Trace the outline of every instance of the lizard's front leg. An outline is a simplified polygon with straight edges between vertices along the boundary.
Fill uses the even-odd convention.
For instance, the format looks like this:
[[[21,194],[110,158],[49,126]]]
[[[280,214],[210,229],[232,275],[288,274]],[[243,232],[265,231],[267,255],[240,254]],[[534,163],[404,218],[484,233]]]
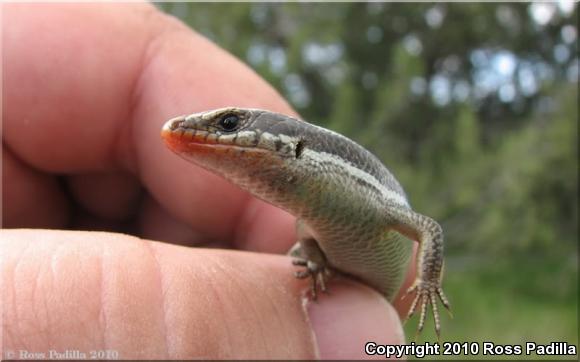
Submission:
[[[314,237],[308,232],[306,227],[302,221],[298,219],[297,224],[297,230],[298,240],[295,245],[291,248],[288,254],[295,258],[292,262],[295,265],[306,268],[295,272],[295,276],[300,279],[311,277],[311,288],[312,298],[316,301],[318,288],[323,292],[327,292],[326,283],[331,275],[331,271],[324,253],[320,248]]]

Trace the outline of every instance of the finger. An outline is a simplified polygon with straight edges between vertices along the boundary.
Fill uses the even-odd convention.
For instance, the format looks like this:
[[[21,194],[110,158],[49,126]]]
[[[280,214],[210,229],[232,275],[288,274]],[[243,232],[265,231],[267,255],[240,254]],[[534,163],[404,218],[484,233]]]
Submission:
[[[156,114],[154,121],[143,123],[143,127],[135,128],[135,139],[146,140],[136,144],[141,165],[157,165],[157,168],[143,167],[142,177],[157,199],[175,215],[191,223],[193,227],[214,240],[232,240],[239,247],[251,250],[275,252],[286,251],[294,241],[294,218],[282,211],[255,199],[223,179],[183,160],[168,151],[159,141],[160,119],[231,105],[269,109],[285,113],[293,113],[286,103],[250,69],[203,38],[187,29],[177,27],[162,40],[158,40],[151,49],[151,56],[142,78],[141,107],[137,107],[136,118],[147,119]],[[172,95],[167,103],[157,101],[162,98],[167,98],[168,94]]]
[[[385,355],[365,354],[364,347],[370,340],[379,344],[396,345],[405,343],[404,332],[397,312],[385,299],[382,295],[367,286],[348,280],[332,283],[332,288],[327,293],[320,293],[317,302],[310,302],[307,306],[322,358],[331,360],[372,358],[385,359]],[[347,319],[343,316],[352,316]]]
[[[32,230],[2,231],[2,288],[4,343],[4,350],[41,352],[75,350],[87,353],[91,350],[117,350],[121,359],[220,358],[314,358],[314,345],[303,307],[298,284],[292,277],[285,257],[204,249],[193,249],[145,241],[121,234]]]
[[[70,192],[83,208],[98,218],[115,221],[122,221],[132,219],[135,214],[139,211],[139,201],[143,191],[138,179],[126,172],[113,172],[109,173],[72,175],[67,178],[67,182]]]
[[[292,243],[292,217],[282,212],[255,200],[225,181],[183,161],[165,149],[159,138],[159,130],[165,120],[176,115],[229,105],[259,107],[287,113],[293,112],[277,93],[246,66],[174,19],[164,15],[149,4],[46,4],[30,6],[11,4],[5,7],[6,30],[4,34],[4,142],[24,164],[46,172],[71,174],[103,172],[130,172],[140,180],[165,209],[211,239],[234,240],[242,247],[271,251],[284,249]],[[240,225],[256,231],[251,233],[239,233]],[[28,213],[35,213],[35,205],[26,205]],[[114,203],[114,199],[89,201]]]
[[[2,293],[4,340],[3,349],[15,351],[22,350],[44,353],[50,350],[73,350],[84,352],[91,350],[109,350],[119,353],[116,358],[131,359],[216,358],[220,359],[249,358],[312,359],[316,357],[356,358],[365,357],[362,340],[373,340],[397,344],[403,343],[402,331],[396,315],[381,296],[369,288],[353,282],[337,283],[331,297],[322,296],[319,302],[304,305],[302,294],[304,285],[292,277],[287,257],[210,249],[193,249],[152,242],[120,234],[34,230],[3,230],[1,241]]]
[[[30,227],[61,228],[66,227],[69,221],[67,217],[68,207],[65,193],[61,189],[58,178],[45,174],[26,166],[21,162],[3,145],[2,156],[2,227],[13,227],[25,220]],[[36,205],[32,210],[30,205]]]

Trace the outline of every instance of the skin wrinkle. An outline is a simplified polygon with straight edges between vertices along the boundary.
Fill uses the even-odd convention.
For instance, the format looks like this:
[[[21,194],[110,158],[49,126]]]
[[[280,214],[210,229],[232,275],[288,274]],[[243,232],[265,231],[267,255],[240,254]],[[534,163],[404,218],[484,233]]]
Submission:
[[[199,331],[213,331],[213,325],[208,319],[204,318],[200,318],[195,321],[200,323]],[[206,293],[208,294],[204,294],[205,299],[206,303],[211,301],[214,305],[222,304],[220,300],[216,298],[211,298],[210,293]],[[206,355],[198,355],[194,357],[201,359],[208,357],[207,352],[212,349],[205,347],[207,348],[203,350],[206,354]],[[212,283],[207,283],[208,291],[213,293],[215,295],[217,291],[213,288]],[[206,274],[196,275],[195,277],[199,280],[204,280],[208,274],[205,269]],[[212,260],[207,264],[212,265],[216,263]],[[221,319],[221,326],[225,322]],[[219,316],[223,315],[220,312]],[[218,307],[217,309],[222,309]]]
[[[258,317],[262,315],[255,307],[255,303],[251,303],[252,298],[247,295],[246,291],[248,288],[244,285],[245,283],[252,284],[253,281],[251,277],[245,280],[238,275],[239,271],[235,268],[231,268],[229,264],[221,264],[220,267],[231,276],[231,280],[236,282],[239,297],[244,299],[244,304],[249,307],[252,313],[251,317],[255,316]],[[260,333],[263,337],[257,339],[263,348],[259,349],[255,349],[262,352],[265,356],[272,355],[270,345],[265,342],[268,334],[267,328],[264,324],[262,318],[256,318],[258,322],[256,324],[259,328]],[[259,290],[259,288],[252,288],[255,290]],[[242,323],[245,321],[242,318]],[[255,338],[253,342],[256,342]]]
[[[14,307],[17,305],[16,302],[15,288],[14,273],[12,273],[12,285],[11,290],[13,291],[11,294],[12,297],[11,300],[12,301],[11,308],[12,313],[6,312],[6,303],[2,303],[3,316],[2,318],[4,323],[6,320],[6,315],[17,316],[12,318],[11,323],[15,318],[17,324],[19,319],[18,316],[18,309]],[[8,339],[21,345],[22,342],[16,333],[12,333],[12,329],[8,328],[3,328],[2,333],[3,331],[3,341],[6,341],[6,333],[11,337]],[[0,280],[2,280],[1,286],[3,291],[9,290],[5,286],[5,278],[4,280],[5,273],[1,273]]]
[[[278,318],[288,317],[288,315],[280,312],[284,304],[294,307],[294,302],[291,300],[296,300],[297,286],[298,283],[292,283],[293,279],[290,274],[283,273],[291,266],[284,263],[282,272],[275,275],[282,275],[282,279],[277,282],[293,287],[289,290],[275,284],[276,278],[271,278],[274,274],[271,273],[269,265],[257,264],[259,268],[254,268],[254,263],[243,263],[244,269],[249,271],[248,281],[244,283],[244,276],[239,274],[239,268],[236,268],[237,263],[233,263],[238,259],[232,256],[225,258],[220,257],[218,258],[210,257],[209,266],[201,270],[197,268],[187,268],[183,271],[191,271],[188,275],[180,274],[187,278],[192,277],[199,280],[200,284],[204,286],[217,276],[224,279],[226,283],[215,284],[209,285],[215,288],[221,294],[216,294],[223,302],[228,304],[221,308],[225,310],[220,314],[219,307],[215,308],[216,297],[207,294],[208,289],[204,287],[203,296],[202,300],[207,300],[204,304],[211,307],[210,309],[215,312],[208,316],[201,315],[199,319],[192,320],[193,324],[187,320],[182,322],[191,326],[183,326],[188,333],[184,335],[186,338],[196,334],[205,331],[209,331],[221,339],[222,334],[231,333],[230,342],[240,344],[240,332],[244,337],[243,330],[243,324],[247,324],[250,327],[256,327],[256,329],[250,329],[253,333],[247,336],[247,340],[251,341],[252,345],[257,347],[258,351],[257,353],[266,355],[266,351],[272,350],[273,354],[278,351],[271,342],[268,348],[261,345],[261,338],[265,336],[264,327],[275,323],[277,317],[273,314],[278,313]],[[295,338],[297,342],[301,341],[306,346],[309,341],[294,334],[294,332],[303,330],[302,316],[298,316],[296,319],[292,318],[288,320],[285,324],[280,324],[280,328],[288,328],[288,335]],[[200,345],[196,350],[189,348],[189,356],[197,350],[202,355],[217,357],[215,356],[214,351],[220,352],[220,348],[228,348],[216,343],[214,346],[211,342],[208,344]],[[91,253],[100,259],[94,259],[97,264],[96,266],[101,266],[101,254],[106,258],[115,260],[114,256],[118,255],[112,243],[109,248],[104,244],[106,250],[101,252],[101,245]],[[256,296],[255,293],[249,293],[248,290],[256,290],[257,285],[259,280],[263,280],[266,285],[271,285],[266,291],[265,301],[262,303],[262,296]],[[239,305],[235,303],[235,299],[228,298],[229,295],[238,295],[245,292],[242,296],[243,305],[248,312],[241,315],[235,314]],[[184,356],[179,354],[185,348],[180,348],[184,342],[179,335],[167,336],[173,339],[176,347],[172,350],[177,354],[171,357]],[[161,254],[161,250],[156,250],[157,259],[161,265],[171,268],[171,260],[167,259],[168,254]],[[102,272],[108,270],[112,273],[104,277],[110,280],[110,276],[116,272],[115,269],[118,262],[114,264],[110,264],[108,269],[103,264],[102,268],[90,268],[94,272]],[[168,306],[173,309],[171,317],[167,319],[170,324],[173,318],[180,318],[181,312],[173,305]],[[100,282],[98,277],[91,280],[96,284],[104,284],[106,288],[104,293],[101,294],[110,296],[111,287],[107,287],[107,281]],[[251,318],[256,316],[256,308],[259,306],[265,306],[265,311],[260,316],[258,313],[258,317],[263,316],[262,318]],[[224,350],[224,353],[218,354],[223,358],[227,358],[236,352],[229,350]],[[94,309],[92,314],[82,319],[86,321],[92,320],[98,310]],[[282,304],[272,304],[270,297],[281,297],[278,302],[282,301]],[[216,315],[225,315],[223,314],[232,316],[230,320],[221,320]],[[231,328],[225,332],[221,329],[215,330],[215,325],[220,325]],[[251,356],[254,349],[247,348],[244,353]],[[276,340],[279,341],[283,340],[284,335],[276,335]],[[122,302],[118,299],[112,302],[109,298],[108,304]],[[67,276],[61,273],[56,273],[59,278]],[[199,336],[203,341],[206,335],[200,333]],[[161,310],[158,305],[154,305],[156,308],[152,311]],[[98,299],[99,291],[95,289],[95,294]],[[112,321],[111,328],[119,321]],[[67,256],[75,257],[73,253],[67,253]],[[221,263],[216,267],[211,267],[217,262]],[[236,320],[244,323],[242,324],[235,324]],[[48,262],[43,264],[47,267],[51,264],[47,261]],[[187,293],[194,297],[196,292],[192,293]],[[96,334],[97,340],[102,334]],[[75,312],[74,318],[79,322]],[[87,324],[89,331],[92,325]],[[291,323],[294,319],[298,324]],[[174,328],[171,332],[178,333]],[[253,301],[253,305],[246,305]],[[180,291],[174,290],[178,295]],[[80,251],[75,248],[75,253]],[[60,263],[59,268],[64,267]],[[163,294],[170,293],[167,290]],[[233,279],[232,284],[228,281]],[[95,331],[93,324],[93,332],[99,332]],[[180,307],[187,307],[185,304]],[[154,275],[152,279],[157,279]],[[107,323],[111,320],[107,318]],[[130,358],[128,354],[125,358]],[[147,269],[154,272],[151,268]],[[259,285],[265,285],[260,282]],[[154,301],[159,298],[153,298]],[[110,311],[110,308],[104,311]],[[78,297],[82,298],[83,294]],[[292,298],[289,302],[288,298]],[[299,313],[301,311],[293,311]],[[130,334],[126,337],[130,338]],[[308,350],[312,350],[311,346]],[[110,241],[115,243],[115,240]],[[296,345],[292,342],[291,345]],[[213,340],[218,339],[214,337]],[[146,257],[145,260],[150,258]],[[210,254],[204,254],[209,256]]]
[[[60,250],[63,244],[58,244],[52,253],[50,259],[50,271],[51,281],[50,285],[54,288],[56,284],[57,280],[57,272],[58,266],[57,266],[59,250]],[[55,331],[60,329],[57,323],[53,323],[51,318],[51,314],[46,313],[46,318],[47,340],[47,346],[53,345],[53,341],[51,337],[52,333],[49,331]],[[43,298],[45,311],[48,311],[49,309],[47,298]],[[43,273],[38,273],[37,284],[42,285],[41,280],[39,284],[39,280]],[[40,320],[37,314],[37,310],[35,307],[35,316],[36,320]],[[60,295],[54,295],[59,298],[59,304],[60,304],[62,296]],[[36,301],[36,295],[32,298]],[[34,288],[35,293],[38,288]],[[41,269],[43,264],[40,264]]]
[[[282,340],[292,340],[291,336],[288,332],[294,330],[293,326],[288,326],[284,323],[287,319],[282,317],[283,313],[286,313],[280,307],[275,298],[273,298],[269,290],[267,290],[262,294],[267,297],[268,304],[272,309],[275,313],[268,313],[275,317],[278,322],[274,324],[280,326],[279,330],[284,332],[285,336]],[[275,355],[277,351],[279,354],[279,347],[273,351],[270,347],[268,351],[267,355]],[[261,268],[261,267],[257,269],[264,269],[264,275],[270,276],[266,268]],[[290,354],[285,354],[290,351],[284,350],[284,354],[287,356]],[[263,297],[262,300],[266,300]],[[263,331],[266,333],[268,331]]]
[[[53,252],[50,259],[50,274],[46,273],[40,273],[40,275],[49,275],[52,277],[52,281],[51,285],[56,289],[61,289],[65,281],[59,275],[61,261],[65,261],[69,258],[74,258],[78,251],[73,249],[75,253],[70,255],[66,253],[67,249],[67,245],[63,243],[59,243]],[[46,344],[50,346],[58,344],[49,337],[58,335],[50,332],[61,330],[66,327],[66,326],[62,319],[58,317],[54,319],[51,318],[52,315],[48,313],[49,307],[47,301],[48,298],[43,298],[47,322],[47,330],[49,342]],[[81,330],[89,330],[83,326],[87,325],[81,317],[83,314],[77,307],[68,311],[73,315],[78,316],[77,320]],[[65,295],[61,294],[55,294],[55,298],[51,301],[58,303],[61,307],[67,303]],[[66,286],[70,288],[70,285],[64,284]]]
[[[220,291],[215,288],[213,283],[209,282],[211,283],[206,283],[207,289],[213,296],[213,298],[208,298],[217,305],[219,305],[218,310],[220,309],[224,310],[225,304],[220,296]],[[233,337],[230,328],[225,328],[226,334],[219,337],[225,337],[225,341],[221,340],[219,344],[221,346],[232,346]],[[221,266],[213,260],[211,262],[214,268],[218,268]],[[227,321],[220,317],[221,325],[228,325]],[[228,354],[225,356],[229,356],[232,350],[227,350]],[[225,357],[224,355],[219,355],[215,357],[221,358]],[[223,349],[219,351],[223,353]]]
[[[237,248],[241,248],[241,246],[248,243],[248,235],[249,231],[253,230],[253,225],[256,220],[259,209],[258,201],[247,194],[247,196],[244,200],[240,209],[239,217],[235,218],[236,222],[232,230],[232,234],[229,240],[232,240],[233,246]]]
[[[98,284],[100,287],[100,303],[99,320],[101,325],[103,329],[103,347],[108,348],[111,344],[109,341],[109,328],[107,328],[108,324],[107,302],[106,290],[108,283],[107,281],[108,279],[106,275],[107,271],[104,267],[106,250],[103,244],[100,245],[103,245],[100,252],[100,256],[99,270],[100,280]]]
[[[277,312],[274,314],[279,322],[277,325],[282,325],[279,316],[278,309],[276,305],[276,302],[272,302],[272,298],[268,292],[268,290],[264,290],[264,292],[262,295],[261,300],[264,301],[266,295],[268,298],[268,305],[272,307]],[[265,356],[271,356],[275,355],[276,350],[273,351],[268,344],[265,343],[266,338],[265,337],[261,339],[263,347],[263,350],[266,351]],[[263,334],[267,335],[268,331],[263,328],[263,323],[260,324]],[[260,314],[252,305],[252,309],[256,315],[260,315]],[[286,328],[281,328],[279,329],[286,332]],[[247,278],[251,283],[253,280],[252,278]],[[242,291],[245,295],[247,294],[242,287]],[[257,265],[256,271],[261,268]],[[251,301],[251,298],[245,298]],[[285,338],[285,340],[289,340],[289,338]],[[266,272],[265,275],[269,275]]]
[[[37,294],[38,289],[40,284],[39,279],[41,278],[41,274],[37,268],[43,264],[39,264],[35,270],[36,274],[33,285],[31,289],[32,296],[31,301],[34,318],[34,320],[40,321],[39,314],[38,315],[39,310],[36,306],[36,302],[38,301]],[[48,335],[51,328],[50,316],[47,314],[44,320],[44,325],[38,330],[37,335],[43,337],[47,343],[50,343],[50,338]],[[32,349],[25,342],[26,349]],[[46,298],[42,300],[46,303]],[[29,251],[26,249],[25,253]],[[34,252],[34,250],[31,251]]]
[[[47,345],[52,345],[52,340],[50,331],[58,329],[58,324],[52,322],[50,314],[46,313],[48,310],[48,303],[47,298],[38,298],[38,294],[42,294],[39,290],[40,286],[42,285],[41,280],[44,273],[41,272],[42,267],[46,264],[41,263],[36,270],[37,274],[35,280],[34,286],[32,289],[32,299],[34,315],[34,320],[44,322],[43,328],[38,331],[38,335],[43,337],[45,340]],[[51,267],[52,284],[53,286],[55,280],[53,271]],[[58,249],[56,249],[51,258],[51,264]],[[44,313],[43,319],[40,314],[44,307]]]
[[[117,299],[118,294],[112,295],[110,292],[111,288],[116,291],[119,287],[123,287],[127,280],[119,279],[116,274],[124,274],[126,265],[115,264],[110,264],[108,269],[101,266],[104,277],[102,299],[102,304],[105,311],[105,318],[107,315],[107,310],[113,309],[113,316],[110,330],[115,338],[114,331],[122,320],[117,319],[120,303],[132,303],[123,297]],[[142,248],[146,248],[145,244],[151,243],[135,236],[127,235],[123,235],[126,247],[137,252],[141,252]],[[120,249],[112,249],[107,244],[103,244],[102,263],[104,267],[104,262],[117,261],[123,255],[119,253]],[[119,345],[114,339],[106,338],[106,342],[107,346],[115,346],[114,349],[120,348],[123,352],[123,343]],[[131,330],[123,330],[127,337],[134,337]],[[150,265],[149,259],[141,259],[146,261],[138,266],[146,266]],[[108,242],[113,242],[120,241],[116,235]],[[136,356],[135,351],[125,351],[131,356]],[[106,317],[104,325],[108,325],[108,321]],[[130,263],[134,263],[134,259],[129,259]],[[110,308],[107,308],[107,301],[109,302]],[[120,355],[120,359],[128,357]],[[113,284],[110,282],[112,277]],[[144,316],[149,318],[149,315]]]
[[[16,330],[22,330],[22,326],[21,324],[23,319],[19,313],[19,309],[17,306],[17,299],[16,292],[18,289],[16,285],[16,277],[18,274],[22,259],[23,261],[22,255],[26,252],[29,247],[30,249],[30,244],[26,244],[25,248],[16,258],[16,263],[13,268],[12,279],[12,302],[13,300],[12,306],[14,310],[12,315],[16,317],[12,320],[16,325]],[[26,343],[19,338],[17,341],[19,345],[26,346]],[[15,335],[19,337],[22,333],[15,333]]]
[[[102,246],[100,252],[96,255],[99,255],[99,262],[94,264],[99,268],[96,274],[99,279],[95,285],[100,288],[99,293],[94,293],[99,295],[100,301],[98,304],[97,319],[98,326],[100,327],[100,333],[101,339],[94,345],[100,345],[104,350],[108,349],[107,337],[106,332],[107,331],[106,324],[106,314],[104,310],[104,299],[105,301],[103,290],[104,290],[103,279],[104,281],[103,275],[104,271],[103,264],[103,250]]]
[[[249,303],[254,299],[248,297],[244,285],[247,282],[251,283],[253,278],[240,278],[238,274],[239,270],[229,267],[229,264],[225,264],[219,263],[217,267],[225,274],[231,276],[230,280],[235,281],[235,283],[238,287],[237,289],[240,293],[236,295],[245,300],[242,304],[250,307],[253,315],[258,316],[262,315],[258,311],[254,306],[254,303]],[[258,339],[261,343],[262,347],[261,351],[268,351],[264,356],[273,355],[269,352],[272,352],[267,343],[265,343],[267,332],[264,327],[263,323],[259,323],[260,329],[264,337]],[[254,290],[259,290],[259,288],[255,288]],[[261,349],[255,349],[259,351]]]
[[[293,325],[290,326],[285,323],[287,319],[282,317],[286,310],[281,309],[274,299],[271,298],[270,294],[265,294],[269,297],[268,299],[269,303],[272,307],[275,313],[271,313],[276,317],[277,323],[276,324],[281,326],[280,330],[284,332],[285,335],[284,340],[290,340],[291,338],[290,331],[294,330]],[[290,355],[288,350],[284,350],[285,354]],[[311,330],[311,328],[308,329]]]
[[[320,359],[320,355],[318,339],[315,332],[311,322],[310,317],[308,310],[308,304],[312,302],[309,295],[309,291],[306,287],[302,292],[300,297],[301,299],[301,306],[303,313],[302,313],[308,326],[312,327],[308,329],[310,333],[309,333],[313,348],[314,355],[315,359]]]
[[[267,291],[264,293],[268,298],[269,303],[273,308],[274,312],[273,314],[277,320],[276,324],[281,326],[280,330],[284,331],[286,338],[282,338],[285,340],[290,340],[289,331],[293,330],[292,326],[288,326],[284,323],[287,319],[282,317],[286,310],[281,309],[278,302],[276,304],[276,300],[272,298],[271,294]],[[267,272],[266,268],[259,267],[265,270],[265,275],[269,277],[270,281],[275,279],[271,277],[272,274]],[[317,346],[313,345],[313,350],[315,350]],[[303,315],[308,320],[307,314]],[[312,328],[307,329],[312,333]],[[275,280],[272,284],[276,285]],[[306,312],[304,309],[303,311],[305,314]],[[290,351],[285,351],[286,352],[292,352]]]
[[[169,334],[171,330],[168,323],[167,318],[167,300],[166,291],[164,287],[166,284],[163,277],[162,268],[159,262],[159,257],[155,248],[152,247],[151,243],[141,239],[144,246],[149,252],[151,256],[155,263],[155,269],[158,276],[157,280],[161,297],[161,309],[163,324],[163,330],[162,334],[164,335],[165,347],[166,358],[172,358],[173,356],[171,349]]]

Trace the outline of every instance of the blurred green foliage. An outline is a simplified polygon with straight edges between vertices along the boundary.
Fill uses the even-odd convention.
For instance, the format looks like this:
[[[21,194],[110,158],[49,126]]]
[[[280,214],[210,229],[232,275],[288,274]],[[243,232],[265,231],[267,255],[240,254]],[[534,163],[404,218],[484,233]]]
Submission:
[[[578,344],[578,9],[576,3],[562,1],[558,3],[528,4],[524,3],[416,4],[394,3],[180,3],[159,5],[240,58],[278,89],[306,119],[348,135],[378,155],[397,176],[405,188],[415,209],[440,221],[447,233],[447,292],[457,311],[455,321],[444,320],[447,340],[490,340],[507,343],[567,341]]]

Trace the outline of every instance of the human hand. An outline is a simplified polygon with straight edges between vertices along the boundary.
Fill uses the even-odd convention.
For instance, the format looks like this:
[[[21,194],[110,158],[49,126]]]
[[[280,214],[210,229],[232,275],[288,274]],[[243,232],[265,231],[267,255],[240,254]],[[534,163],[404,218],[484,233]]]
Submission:
[[[3,184],[3,226],[36,228],[29,230],[2,230],[3,357],[8,352],[46,353],[50,350],[116,351],[119,358],[363,358],[365,341],[396,345],[404,341],[397,313],[376,291],[347,280],[330,284],[330,295],[303,306],[305,283],[292,277],[293,269],[288,258],[268,253],[284,253],[294,241],[294,219],[284,212],[255,199],[220,178],[184,161],[165,149],[158,135],[164,121],[176,115],[227,106],[264,108],[287,114],[294,113],[283,99],[256,74],[222,50],[149,4],[63,4],[4,5]],[[186,248],[175,244],[191,246],[218,246],[223,249]],[[101,233],[62,230],[108,230]]]

